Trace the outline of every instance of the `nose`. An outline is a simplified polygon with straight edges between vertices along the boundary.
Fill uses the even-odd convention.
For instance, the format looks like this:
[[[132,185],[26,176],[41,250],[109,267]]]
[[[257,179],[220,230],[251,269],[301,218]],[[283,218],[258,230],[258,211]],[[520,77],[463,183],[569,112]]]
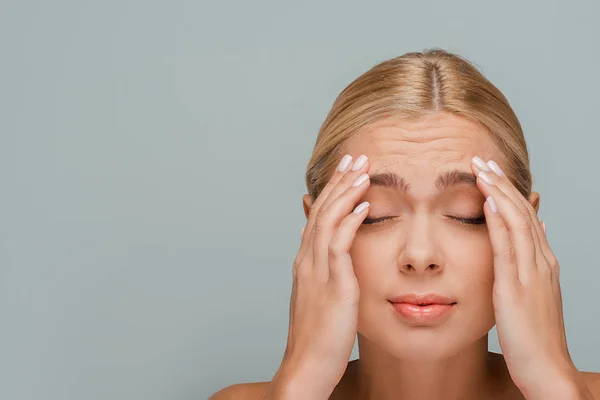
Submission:
[[[405,242],[398,260],[399,271],[407,275],[438,274],[443,270],[443,263],[437,236],[431,221],[428,222],[426,218],[415,218],[414,221],[405,237]]]

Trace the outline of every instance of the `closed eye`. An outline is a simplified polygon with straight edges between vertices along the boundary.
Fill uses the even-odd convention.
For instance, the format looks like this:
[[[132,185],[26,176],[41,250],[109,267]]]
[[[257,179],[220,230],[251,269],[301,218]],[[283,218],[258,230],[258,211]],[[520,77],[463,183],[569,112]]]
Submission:
[[[367,225],[380,223],[386,220],[393,218],[392,216],[385,216],[387,217],[373,218],[366,218],[364,219],[362,224],[363,224]]]
[[[472,218],[452,217],[451,218],[463,224],[478,225],[485,224],[486,220],[485,216],[480,216],[482,217]]]

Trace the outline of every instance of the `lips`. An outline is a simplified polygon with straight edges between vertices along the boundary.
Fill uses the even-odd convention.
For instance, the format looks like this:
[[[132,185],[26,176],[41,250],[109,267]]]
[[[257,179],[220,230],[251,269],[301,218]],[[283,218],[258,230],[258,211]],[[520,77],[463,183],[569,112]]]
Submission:
[[[449,305],[457,303],[455,300],[449,297],[440,294],[434,293],[419,294],[411,293],[407,294],[393,297],[388,300],[392,303],[405,303],[419,306],[432,305]]]
[[[456,301],[449,297],[434,293],[429,293],[420,295],[412,293],[400,296],[392,297],[389,301],[399,316],[406,322],[413,325],[432,325],[441,323],[454,312]]]

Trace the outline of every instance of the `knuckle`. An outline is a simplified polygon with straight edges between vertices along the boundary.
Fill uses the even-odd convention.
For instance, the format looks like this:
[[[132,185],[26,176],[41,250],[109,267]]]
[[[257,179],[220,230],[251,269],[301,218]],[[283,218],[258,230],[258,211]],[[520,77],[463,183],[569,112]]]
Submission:
[[[292,270],[295,275],[299,269],[301,264],[299,259],[297,258],[295,259],[292,265]]]
[[[314,229],[315,229],[315,233],[322,233],[328,224],[329,222],[329,218],[327,213],[322,210],[316,215]]]
[[[300,263],[296,262],[294,262],[292,267],[293,275],[294,277],[298,275],[300,268]]]
[[[317,201],[319,200],[317,200],[310,209],[309,212],[309,220],[311,217],[315,218],[317,217],[321,208],[320,201],[318,204]]]
[[[557,259],[553,256],[551,256],[548,261],[550,268],[551,268],[556,271],[559,271],[560,269],[560,265]]]
[[[328,255],[330,260],[334,260],[338,259],[343,252],[343,251],[338,243],[334,241],[331,241],[328,247]]]
[[[533,220],[534,220],[538,218],[537,213],[533,206],[527,201],[524,201],[524,206],[526,210]]]
[[[541,276],[547,279],[550,279],[554,272],[552,268],[549,264],[546,264],[542,263],[542,265],[539,265],[538,270]]]
[[[358,172],[352,171],[349,172],[351,173],[346,173],[341,180],[341,182],[344,186],[348,186],[357,178],[358,174]]]
[[[339,180],[339,177],[338,179],[334,173],[331,178],[326,184],[321,193],[326,193],[334,187],[336,186]]]
[[[524,233],[529,234],[533,233],[532,232],[532,225],[530,220],[527,216],[523,215],[518,220],[517,225],[518,229]]]
[[[317,200],[321,205],[323,203],[335,188],[338,183],[338,179],[336,179],[332,178],[323,188],[320,193],[317,199]]]
[[[516,249],[512,246],[508,246],[508,247],[502,250],[499,255],[499,258],[511,264],[517,263],[516,262]]]
[[[302,279],[308,275],[309,269],[306,264],[307,263],[301,262],[295,262],[293,266],[293,270],[294,276],[298,279]]]

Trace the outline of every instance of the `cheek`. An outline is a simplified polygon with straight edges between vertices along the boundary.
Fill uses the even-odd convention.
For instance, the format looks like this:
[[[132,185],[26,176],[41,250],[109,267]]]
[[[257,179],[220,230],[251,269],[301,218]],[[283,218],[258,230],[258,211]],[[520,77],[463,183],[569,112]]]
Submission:
[[[484,236],[483,234],[473,235],[468,241],[464,240],[457,240],[453,241],[451,249],[453,256],[453,265],[462,265],[460,274],[464,284],[463,293],[465,294],[472,293],[473,295],[477,294],[480,296],[491,296],[493,281],[493,254],[491,244],[486,232]]]
[[[493,262],[493,255],[489,239],[485,239],[469,245],[470,251],[469,256],[461,258],[464,268],[461,269],[461,291],[463,303],[469,309],[468,313],[472,315],[478,315],[478,324],[482,324],[484,330],[488,330],[492,328],[494,315],[492,297],[494,277]]]
[[[353,264],[354,271],[358,281],[361,291],[371,291],[383,287],[383,283],[387,282],[387,277],[395,272],[389,267],[394,265],[394,247],[392,243],[394,239],[389,236],[387,238],[380,236],[376,239],[372,237],[357,235],[350,251],[350,254]],[[387,243],[388,239],[392,242]]]
[[[493,261],[493,254],[488,232],[484,229],[475,231],[452,232],[452,234],[444,235],[443,239],[444,247],[444,253],[452,260],[452,264],[457,265],[471,265],[470,269],[473,269],[473,273],[480,273],[490,268]]]

